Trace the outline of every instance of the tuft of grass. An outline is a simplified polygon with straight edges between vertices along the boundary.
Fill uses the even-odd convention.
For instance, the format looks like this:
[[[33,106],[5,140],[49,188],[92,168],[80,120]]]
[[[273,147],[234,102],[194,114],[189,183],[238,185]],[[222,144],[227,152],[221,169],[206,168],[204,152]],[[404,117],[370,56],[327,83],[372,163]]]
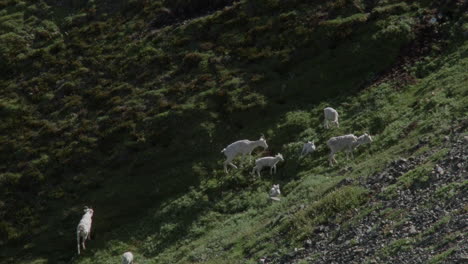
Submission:
[[[420,188],[428,184],[429,181],[431,177],[431,173],[433,168],[433,164],[431,163],[426,163],[406,173],[398,178],[398,184],[405,188],[411,189]]]
[[[295,239],[300,240],[311,234],[316,226],[332,220],[334,216],[335,218],[337,213],[344,214],[350,213],[352,209],[356,208],[368,200],[367,192],[369,191],[361,187],[353,186],[346,186],[325,195],[323,198],[307,206],[295,214],[292,221],[290,222],[283,223],[282,229],[284,233],[287,233]]]
[[[403,238],[401,239],[395,240],[389,244],[380,249],[378,253],[376,254],[379,254],[385,258],[396,255],[398,252],[403,251],[410,251],[413,247],[414,239],[408,238]]]
[[[431,264],[445,263],[443,262],[447,260],[448,256],[449,257],[456,252],[456,250],[455,248],[451,248],[446,250],[445,251],[434,256],[430,259],[428,263]]]

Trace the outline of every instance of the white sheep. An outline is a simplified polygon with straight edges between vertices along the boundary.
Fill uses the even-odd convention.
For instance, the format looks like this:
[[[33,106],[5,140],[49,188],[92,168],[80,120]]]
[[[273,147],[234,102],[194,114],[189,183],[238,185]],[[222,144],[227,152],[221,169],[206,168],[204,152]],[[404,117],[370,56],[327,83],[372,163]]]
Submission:
[[[359,138],[352,134],[342,136],[334,137],[330,138],[327,142],[327,146],[330,148],[331,152],[329,158],[329,162],[330,166],[333,166],[333,162],[338,163],[334,157],[335,154],[340,151],[345,151],[347,159],[349,159],[349,153],[352,157],[354,159],[353,153],[353,149],[359,145],[372,142],[371,136],[367,134],[364,134],[361,136]]]
[[[339,118],[338,112],[334,109],[330,107],[328,107],[324,109],[324,127],[328,129],[329,127],[329,123],[332,123],[339,127],[338,116]]]
[[[355,146],[352,147],[354,148],[358,147],[357,146],[365,144],[370,143],[373,141],[371,136],[366,133],[357,138],[357,142],[356,142]]]
[[[94,212],[92,208],[85,207],[84,211],[85,213],[82,217],[77,227],[77,242],[78,254],[80,254],[80,237],[83,249],[87,249],[85,247],[85,240],[90,238],[92,221],[92,217]]]
[[[313,152],[316,150],[316,146],[315,146],[313,141],[310,141],[306,142],[303,146],[301,153],[301,157]]]
[[[270,190],[269,194],[270,198],[277,198],[281,193],[279,184],[275,185],[273,185],[273,186]]]
[[[270,167],[270,174],[274,173],[272,172],[276,173],[276,164],[280,161],[284,161],[282,154],[278,153],[276,156],[272,157],[266,157],[260,158],[255,161],[255,165],[251,173],[252,175],[256,171],[258,176],[260,177],[260,171],[261,171],[263,167]]]
[[[123,252],[122,259],[122,264],[132,264],[133,262],[134,257],[132,253],[130,252],[125,252],[124,254]]]
[[[225,154],[227,159],[224,162],[224,169],[227,174],[228,170],[227,172],[227,166],[228,164],[237,169],[237,165],[236,167],[232,162],[232,161],[236,156],[240,155],[245,156],[245,155],[249,155],[249,162],[251,162],[251,154],[253,150],[257,147],[262,147],[265,149],[269,148],[268,147],[267,143],[263,136],[258,140],[254,141],[246,140],[240,140],[233,143],[229,145],[220,152]]]

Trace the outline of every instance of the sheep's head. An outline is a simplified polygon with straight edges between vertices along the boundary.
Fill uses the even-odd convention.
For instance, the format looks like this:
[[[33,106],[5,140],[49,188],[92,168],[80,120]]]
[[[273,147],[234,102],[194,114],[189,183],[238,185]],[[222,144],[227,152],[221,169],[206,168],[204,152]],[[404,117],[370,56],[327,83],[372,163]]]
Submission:
[[[274,184],[270,191],[270,194],[274,193],[278,194],[282,193],[280,192],[280,188],[279,184],[276,185]]]
[[[260,146],[264,148],[265,149],[269,148],[268,147],[267,143],[263,135],[262,135],[259,140],[260,144]]]
[[[278,158],[282,161],[284,161],[282,154],[279,153],[275,156]]]
[[[88,213],[92,215],[93,215],[93,211],[94,212],[92,208],[88,208],[86,205],[84,208],[84,213]]]
[[[366,133],[362,136],[361,136],[363,139],[362,138],[363,142],[364,143],[371,143],[372,141],[372,137]]]
[[[307,145],[309,145],[309,147],[311,150],[315,150],[316,148],[315,144],[314,146],[314,141],[309,141],[308,140]]]
[[[356,144],[359,145],[370,143],[372,142],[372,140],[371,136],[366,133],[357,138]]]

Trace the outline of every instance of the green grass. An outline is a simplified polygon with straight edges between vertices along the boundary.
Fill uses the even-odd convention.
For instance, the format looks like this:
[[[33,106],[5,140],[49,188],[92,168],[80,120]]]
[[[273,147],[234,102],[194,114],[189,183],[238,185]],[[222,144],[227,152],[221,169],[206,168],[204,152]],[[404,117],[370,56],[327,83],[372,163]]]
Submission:
[[[430,259],[429,263],[432,264],[443,263],[448,257],[454,253],[456,249],[455,248],[451,248],[437,255]]]
[[[316,3],[296,0],[293,4],[274,1],[243,1],[230,8],[178,25],[166,26],[156,30],[148,28],[162,2],[128,2],[124,10],[121,3],[93,3],[59,7],[16,1],[0,2],[0,53],[1,86],[0,113],[5,117],[1,125],[0,206],[0,254],[7,264],[20,255],[22,263],[70,262],[75,263],[115,263],[123,251],[132,250],[139,263],[236,263],[254,263],[263,255],[288,252],[310,234],[317,225],[333,222],[342,223],[362,217],[370,210],[368,190],[355,184],[334,188],[343,178],[364,179],[376,173],[394,159],[427,152],[442,145],[442,136],[467,115],[466,76],[468,45],[457,40],[459,21],[451,21],[440,31],[451,36],[446,52],[434,51],[408,69],[413,79],[409,84],[390,79],[374,84],[374,80],[394,64],[405,47],[417,38],[417,13],[426,10],[426,0],[414,4],[396,3],[376,7],[369,15],[361,1]],[[261,179],[252,179],[249,166],[227,176],[222,170],[222,148],[240,138],[254,139],[263,133],[267,138],[270,153],[282,152],[287,161],[278,165],[278,174],[271,176],[265,171]],[[355,149],[355,160],[346,163],[344,153],[337,154],[338,167],[328,168],[326,140],[330,137],[351,132],[355,134],[371,133],[375,142]],[[96,208],[95,222],[96,238],[88,243],[88,251],[78,258],[74,257],[74,241],[68,237],[78,221],[83,204]],[[406,173],[389,190],[389,200],[397,188],[419,188],[430,183],[429,171],[448,151],[443,149],[432,155],[427,163]],[[322,109],[330,104],[340,111],[340,128],[326,131],[322,126]],[[299,161],[298,153],[304,140],[315,140],[318,150]],[[284,194],[280,203],[271,203],[267,196],[268,189],[278,182]],[[409,246],[405,241],[396,241],[384,253],[390,255]],[[428,145],[415,149],[419,138],[429,138]],[[457,190],[463,187],[463,182],[442,188]],[[182,11],[191,1],[178,1]],[[387,212],[386,218],[396,217],[398,212]],[[268,154],[256,150],[255,157]]]
[[[379,254],[385,258],[386,257],[392,256],[397,254],[398,252],[403,251],[408,251],[412,249],[413,245],[413,239],[409,238],[405,238],[397,240],[396,240],[392,242],[388,245],[382,248],[378,254]]]

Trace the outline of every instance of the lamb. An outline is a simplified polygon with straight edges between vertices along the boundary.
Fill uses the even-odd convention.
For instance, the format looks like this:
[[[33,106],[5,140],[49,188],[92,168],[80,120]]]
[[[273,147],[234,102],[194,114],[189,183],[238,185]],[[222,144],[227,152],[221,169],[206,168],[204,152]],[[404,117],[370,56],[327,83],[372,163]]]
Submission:
[[[307,155],[309,153],[315,152],[316,148],[313,141],[309,141],[307,142],[303,145],[303,146],[300,157]]]
[[[266,157],[260,158],[255,161],[255,165],[251,173],[252,175],[256,171],[258,176],[260,177],[260,171],[261,171],[263,167],[270,167],[270,174],[272,174],[274,169],[274,173],[276,173],[276,164],[280,161],[284,161],[283,156],[279,153],[274,157]]]
[[[349,152],[354,160],[353,152],[352,154],[353,149],[359,145],[368,143],[372,142],[371,136],[367,134],[364,134],[361,136],[359,138],[352,134],[342,136],[334,137],[330,138],[327,142],[327,146],[330,148],[331,152],[329,158],[329,162],[330,166],[333,166],[333,162],[338,163],[334,157],[335,154],[340,151],[345,151],[346,153],[347,159],[349,159]]]
[[[132,264],[133,262],[134,257],[132,253],[130,252],[125,252],[122,256],[122,264]]]
[[[338,112],[334,109],[330,107],[328,107],[324,109],[324,127],[328,129],[329,127],[329,123],[332,123],[339,127],[338,116],[339,118]]]
[[[249,161],[250,163],[251,161],[251,154],[253,150],[257,147],[262,147],[265,149],[269,148],[268,147],[267,142],[263,136],[261,136],[259,140],[255,141],[246,140],[240,140],[233,143],[229,145],[220,152],[225,154],[227,159],[224,162],[224,169],[226,173],[228,173],[227,166],[228,164],[232,166],[233,168],[237,169],[237,165],[236,167],[232,162],[232,161],[236,156],[240,155],[244,156],[248,154],[250,156]]]
[[[85,214],[82,217],[77,227],[77,242],[78,254],[80,254],[80,239],[81,237],[82,245],[83,249],[87,249],[85,247],[85,241],[86,239],[90,239],[91,228],[92,222],[92,217],[94,212],[92,208],[85,207],[84,210]]]
[[[277,196],[280,196],[281,192],[280,191],[279,184],[275,185],[273,185],[273,186],[270,190],[269,195],[272,200],[276,200],[279,201],[279,197]]]

